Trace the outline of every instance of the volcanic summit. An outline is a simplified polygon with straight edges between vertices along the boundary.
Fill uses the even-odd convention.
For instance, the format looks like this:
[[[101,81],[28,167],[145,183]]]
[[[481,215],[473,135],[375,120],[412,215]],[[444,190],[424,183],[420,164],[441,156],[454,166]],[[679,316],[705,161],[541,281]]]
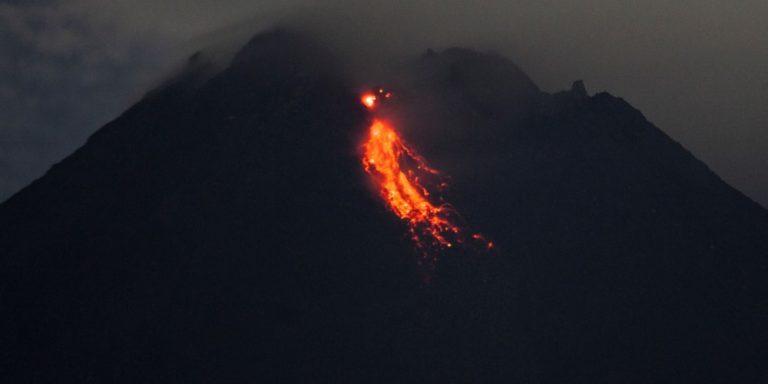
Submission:
[[[388,207],[362,163],[362,145],[374,117],[360,102],[361,86],[349,80],[337,58],[317,42],[295,32],[275,31],[254,36],[223,71],[206,64],[204,55],[193,58],[187,68],[95,133],[85,145],[0,206],[0,381],[9,383],[158,382],[514,382],[525,383],[666,382],[753,383],[768,379],[764,356],[768,339],[768,212],[730,186],[623,100],[607,93],[589,95],[582,82],[554,95],[541,91],[519,67],[500,55],[458,48],[422,54],[407,68],[413,81],[394,84],[395,99],[386,111],[405,141],[450,181],[442,193],[466,225],[494,242],[494,252],[484,253],[458,247],[440,248],[436,264],[424,270],[405,222]]]

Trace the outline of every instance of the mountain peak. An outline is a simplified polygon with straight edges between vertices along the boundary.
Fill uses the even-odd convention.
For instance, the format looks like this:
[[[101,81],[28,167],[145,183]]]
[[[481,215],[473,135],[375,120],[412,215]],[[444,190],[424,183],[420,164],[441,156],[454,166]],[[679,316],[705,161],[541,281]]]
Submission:
[[[279,29],[253,37],[225,70],[203,76],[182,76],[117,117],[50,172],[0,206],[0,381],[5,382],[430,382],[761,382],[768,374],[763,355],[768,318],[768,214],[724,182],[623,100],[602,92],[590,97],[581,82],[553,96],[543,92],[513,63],[496,54],[457,48],[425,53],[403,78],[404,91],[395,90],[387,116],[410,124],[409,141],[431,166],[450,174],[450,201],[466,220],[495,243],[494,252],[477,256],[454,248],[444,250],[425,285],[407,225],[388,210],[363,169],[359,140],[372,119],[330,54],[306,36]]]
[[[237,53],[232,62],[230,70],[242,71],[265,80],[271,77],[283,78],[298,75],[314,75],[331,71],[333,59],[329,53],[308,35],[284,29],[276,29],[256,35]]]
[[[511,61],[493,52],[485,53],[466,48],[452,47],[438,53],[430,50],[423,55],[420,63],[422,78],[431,79],[433,86],[441,88],[451,89],[459,93],[473,106],[489,113],[501,113],[506,109],[529,105],[540,93],[539,89],[526,73]]]

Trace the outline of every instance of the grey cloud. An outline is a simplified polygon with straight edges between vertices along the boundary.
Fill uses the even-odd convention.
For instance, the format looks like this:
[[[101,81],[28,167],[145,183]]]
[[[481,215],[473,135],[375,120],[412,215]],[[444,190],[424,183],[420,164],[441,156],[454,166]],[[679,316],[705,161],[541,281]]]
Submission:
[[[155,59],[158,47],[146,39],[133,40],[127,30],[111,27],[102,20],[89,18],[83,9],[73,8],[71,3],[0,3],[0,114],[0,201],[42,174],[52,164],[73,151],[91,133],[135,100],[151,83],[163,61]]]

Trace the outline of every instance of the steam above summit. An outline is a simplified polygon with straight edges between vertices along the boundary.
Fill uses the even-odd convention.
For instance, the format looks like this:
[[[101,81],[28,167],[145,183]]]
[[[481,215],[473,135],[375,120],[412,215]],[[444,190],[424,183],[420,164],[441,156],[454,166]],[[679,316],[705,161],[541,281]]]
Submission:
[[[581,82],[555,95],[543,92],[516,65],[498,55],[458,48],[426,53],[408,66],[392,87],[397,96],[380,117],[396,122],[402,137],[452,180],[447,195],[464,219],[493,239],[497,253],[481,258],[459,249],[443,249],[429,284],[424,284],[406,225],[389,211],[363,170],[361,147],[373,117],[359,102],[361,84],[351,82],[344,61],[320,43],[284,29],[255,36],[222,71],[196,56],[185,72],[154,91],[96,133],[82,147],[0,207],[0,381],[7,382],[384,382],[756,382],[768,375],[761,353],[767,340],[768,212],[729,186],[624,100],[605,93],[589,95]]]

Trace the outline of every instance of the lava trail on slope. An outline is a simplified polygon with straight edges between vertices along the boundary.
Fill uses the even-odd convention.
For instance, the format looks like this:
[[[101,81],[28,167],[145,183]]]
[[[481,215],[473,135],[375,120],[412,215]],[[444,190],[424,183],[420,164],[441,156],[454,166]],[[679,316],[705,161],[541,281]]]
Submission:
[[[460,216],[452,206],[444,201],[441,194],[448,185],[444,176],[437,170],[429,166],[426,162],[398,133],[393,125],[375,114],[381,102],[391,98],[392,94],[379,87],[375,92],[369,92],[361,95],[361,103],[374,115],[363,148],[362,165],[379,190],[380,195],[394,214],[408,224],[410,235],[421,255],[420,264],[430,267],[434,266],[441,251],[459,246],[486,251],[491,250],[494,245],[481,234],[473,232],[468,238]]]

